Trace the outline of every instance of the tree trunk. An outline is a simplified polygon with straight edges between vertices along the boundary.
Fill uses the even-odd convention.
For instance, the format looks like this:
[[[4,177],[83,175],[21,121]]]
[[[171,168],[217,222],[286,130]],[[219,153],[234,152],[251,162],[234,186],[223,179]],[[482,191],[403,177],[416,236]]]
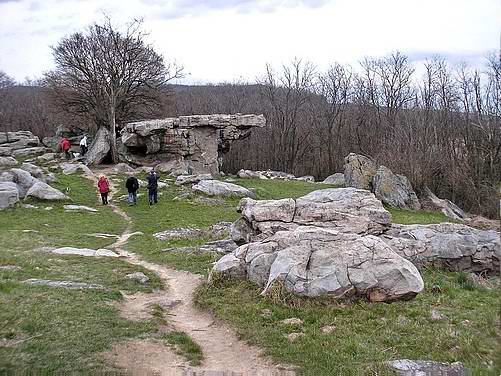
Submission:
[[[116,116],[115,114],[116,100],[114,91],[112,90],[110,101],[110,150],[111,160],[114,164],[118,163],[118,156],[116,138]]]

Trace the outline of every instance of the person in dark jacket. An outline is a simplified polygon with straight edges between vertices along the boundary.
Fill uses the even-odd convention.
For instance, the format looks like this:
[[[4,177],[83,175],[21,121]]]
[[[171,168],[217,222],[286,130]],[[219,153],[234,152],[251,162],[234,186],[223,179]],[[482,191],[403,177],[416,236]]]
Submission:
[[[156,204],[158,201],[157,188],[158,190],[158,181],[159,177],[158,176],[154,170],[151,170],[147,178],[148,186],[147,184],[149,200],[150,205]]]
[[[139,188],[139,183],[137,178],[133,176],[130,176],[126,181],[125,185],[128,191],[128,201],[129,205],[137,205],[137,191]]]

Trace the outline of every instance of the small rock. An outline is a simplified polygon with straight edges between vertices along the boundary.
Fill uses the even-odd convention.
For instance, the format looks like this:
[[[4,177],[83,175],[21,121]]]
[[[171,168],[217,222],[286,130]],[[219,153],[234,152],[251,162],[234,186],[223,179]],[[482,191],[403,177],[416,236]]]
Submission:
[[[443,321],[448,319],[448,317],[438,311],[434,309],[432,309],[430,319],[433,321]]]
[[[212,241],[207,243],[199,248],[199,252],[202,253],[223,253],[227,254],[232,252],[238,248],[238,246],[233,240],[229,239],[224,239],[226,240],[222,240]]]
[[[53,210],[53,207],[45,207],[44,210],[48,211]]]
[[[263,309],[260,316],[264,317],[265,318],[270,318],[272,314],[272,311],[269,309]]]
[[[8,270],[10,271],[19,270],[23,269],[19,266],[15,265],[0,265],[0,270]]]
[[[289,318],[281,321],[282,324],[287,325],[302,325],[303,323],[303,321],[301,319],[297,318]]]
[[[321,328],[322,333],[327,334],[334,332],[336,328],[336,326],[330,325],[326,325]]]
[[[29,279],[22,282],[31,285],[43,285],[51,287],[60,287],[70,289],[104,289],[103,285],[95,284],[84,283],[80,282],[66,281],[42,280],[44,279]]]
[[[23,208],[30,209],[37,209],[38,207],[31,204],[21,204],[22,209]]]
[[[71,205],[64,205],[64,209],[67,210],[72,211],[76,211],[81,210],[93,212],[98,212],[98,210],[87,206],[81,205],[75,205],[69,204]]]
[[[305,334],[301,332],[295,332],[291,333],[286,336],[290,342],[294,342],[295,341],[299,338],[305,336]]]
[[[133,273],[126,275],[126,278],[128,278],[139,282],[140,283],[144,284],[148,282],[149,280],[149,279],[144,273],[140,272],[136,272],[134,273]]]
[[[459,376],[465,376],[468,374],[463,364],[459,362],[451,363],[441,363],[432,361],[400,359],[388,362],[388,365],[395,370],[399,371],[398,374],[404,376],[413,376],[436,375]]]

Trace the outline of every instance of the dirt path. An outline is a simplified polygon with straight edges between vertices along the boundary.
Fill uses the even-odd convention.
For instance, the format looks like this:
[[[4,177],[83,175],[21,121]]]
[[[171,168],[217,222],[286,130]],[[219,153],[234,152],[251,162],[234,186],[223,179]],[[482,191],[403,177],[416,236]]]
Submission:
[[[126,318],[134,320],[149,319],[152,305],[157,304],[166,309],[168,325],[160,329],[164,331],[173,329],[187,333],[202,349],[204,357],[201,367],[192,367],[182,358],[174,353],[166,346],[157,341],[145,340],[136,340],[116,345],[105,357],[116,366],[127,369],[133,374],[212,376],[265,375],[294,375],[290,368],[276,365],[261,356],[261,351],[238,339],[235,332],[225,324],[214,318],[211,314],[200,310],[193,304],[193,294],[198,285],[202,283],[203,277],[189,272],[172,269],[142,260],[138,255],[125,251],[123,247],[131,236],[137,234],[131,232],[133,223],[131,218],[118,206],[112,200],[117,189],[111,183],[110,207],[127,222],[127,227],[114,244],[109,247],[117,252],[129,263],[141,266],[157,274],[167,289],[149,294],[142,293],[126,296],[120,307],[121,312]],[[99,171],[108,174],[111,171]]]

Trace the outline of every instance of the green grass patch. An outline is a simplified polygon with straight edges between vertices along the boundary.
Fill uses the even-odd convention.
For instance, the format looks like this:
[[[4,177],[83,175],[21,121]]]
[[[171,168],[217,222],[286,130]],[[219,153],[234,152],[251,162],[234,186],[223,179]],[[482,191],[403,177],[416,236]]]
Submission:
[[[385,205],[386,210],[390,212],[392,216],[392,222],[398,224],[402,224],[406,225],[413,224],[431,224],[447,222],[458,223],[458,221],[448,217],[440,212],[419,211],[411,210],[407,210],[390,207]]]
[[[170,345],[175,349],[176,353],[185,357],[189,361],[192,366],[196,366],[200,365],[203,358],[202,350],[199,345],[194,342],[186,333],[178,331],[173,331],[163,335],[163,339]]]
[[[427,289],[413,300],[388,304],[359,301],[352,303],[333,302],[326,299],[302,299],[298,297],[281,299],[260,296],[258,287],[246,281],[215,280],[213,284],[204,284],[197,292],[195,300],[201,307],[213,311],[217,317],[230,322],[244,339],[265,349],[266,354],[272,356],[276,361],[297,365],[302,375],[375,374],[376,370],[381,370],[383,362],[396,359],[424,359],[445,362],[461,361],[476,374],[499,374],[500,369],[499,348],[499,295],[496,289],[464,288],[464,283],[459,282],[456,274],[431,269],[422,271]],[[282,325],[281,320],[292,317],[301,318],[304,323],[299,326]],[[449,317],[443,321],[431,321],[430,316],[432,308]],[[305,335],[292,342],[285,337],[292,332],[301,332]],[[329,334],[321,329],[328,325],[334,328]]]

